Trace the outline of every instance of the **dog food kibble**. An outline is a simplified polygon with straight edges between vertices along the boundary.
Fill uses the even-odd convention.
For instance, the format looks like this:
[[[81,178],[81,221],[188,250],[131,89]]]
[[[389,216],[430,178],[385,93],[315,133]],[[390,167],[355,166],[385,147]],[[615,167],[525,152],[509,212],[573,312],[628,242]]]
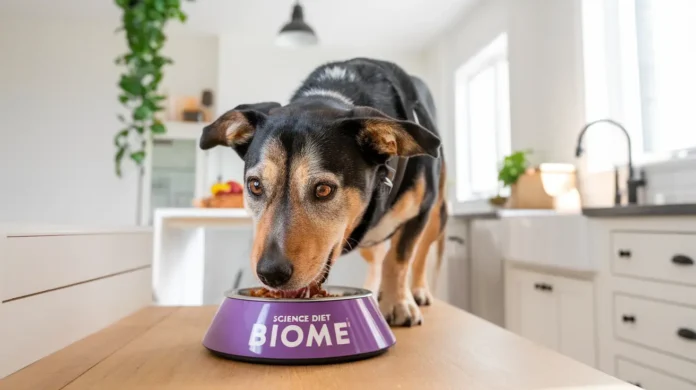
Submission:
[[[249,296],[263,298],[273,298],[278,299],[282,298],[291,299],[313,299],[329,297],[334,297],[337,295],[330,294],[318,285],[313,285],[294,291],[275,291],[264,288],[257,288],[249,290]]]

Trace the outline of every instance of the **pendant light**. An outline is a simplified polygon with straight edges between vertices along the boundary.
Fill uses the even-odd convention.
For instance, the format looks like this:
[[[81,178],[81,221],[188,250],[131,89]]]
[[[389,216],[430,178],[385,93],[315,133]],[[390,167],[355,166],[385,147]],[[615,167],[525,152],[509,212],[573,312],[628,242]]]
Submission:
[[[318,39],[312,28],[304,22],[303,7],[301,6],[298,0],[293,7],[291,18],[290,22],[285,25],[278,34],[276,41],[276,45],[283,47],[301,47],[315,45],[318,43]]]

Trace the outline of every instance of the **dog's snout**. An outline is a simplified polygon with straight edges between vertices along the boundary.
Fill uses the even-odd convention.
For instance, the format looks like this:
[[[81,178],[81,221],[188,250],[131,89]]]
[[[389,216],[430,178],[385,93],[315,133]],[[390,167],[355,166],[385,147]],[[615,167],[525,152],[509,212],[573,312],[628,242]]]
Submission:
[[[256,271],[262,283],[270,287],[279,287],[287,283],[291,278],[293,271],[292,262],[274,252],[265,254],[259,262],[258,262]]]

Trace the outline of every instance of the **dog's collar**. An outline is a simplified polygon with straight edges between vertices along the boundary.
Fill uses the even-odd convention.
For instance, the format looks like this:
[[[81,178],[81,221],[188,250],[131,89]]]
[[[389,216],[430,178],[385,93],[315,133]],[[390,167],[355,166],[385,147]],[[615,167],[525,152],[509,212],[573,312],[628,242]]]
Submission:
[[[395,200],[399,188],[403,179],[408,158],[404,157],[393,157],[384,165],[387,169],[387,174],[382,182],[389,188],[389,195],[387,205],[391,205]]]

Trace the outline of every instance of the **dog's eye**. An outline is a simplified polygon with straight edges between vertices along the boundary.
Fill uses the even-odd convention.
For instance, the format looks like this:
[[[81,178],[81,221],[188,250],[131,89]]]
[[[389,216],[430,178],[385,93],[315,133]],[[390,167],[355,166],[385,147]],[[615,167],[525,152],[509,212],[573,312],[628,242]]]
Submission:
[[[319,199],[325,199],[331,195],[333,191],[332,187],[326,184],[318,184],[315,188],[315,196]]]
[[[261,196],[263,193],[263,187],[259,179],[255,177],[252,177],[247,180],[247,187],[250,193],[254,195],[255,196]]]

